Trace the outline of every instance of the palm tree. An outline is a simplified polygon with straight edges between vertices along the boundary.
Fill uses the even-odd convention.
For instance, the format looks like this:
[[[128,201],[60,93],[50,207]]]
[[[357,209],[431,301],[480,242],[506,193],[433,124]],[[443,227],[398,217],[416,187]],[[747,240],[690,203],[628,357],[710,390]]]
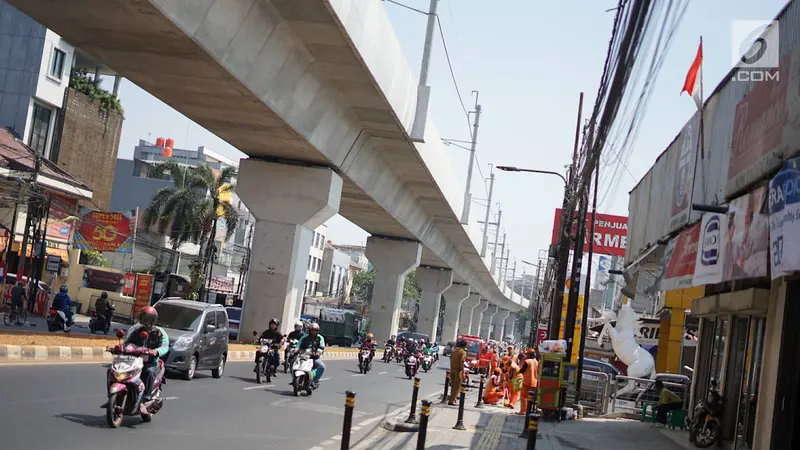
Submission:
[[[150,229],[155,226],[158,232],[169,237],[173,250],[177,250],[181,244],[191,241],[199,244],[202,271],[193,270],[192,282],[193,292],[201,292],[207,270],[214,258],[217,250],[214,243],[216,239],[218,219],[223,217],[226,234],[225,239],[229,239],[236,230],[239,218],[237,212],[224,197],[235,189],[233,180],[236,176],[236,168],[227,166],[217,173],[207,163],[192,167],[183,167],[171,158],[153,168],[152,174],[156,176],[168,174],[172,177],[175,186],[163,188],[156,193],[145,211],[143,219],[145,228]]]

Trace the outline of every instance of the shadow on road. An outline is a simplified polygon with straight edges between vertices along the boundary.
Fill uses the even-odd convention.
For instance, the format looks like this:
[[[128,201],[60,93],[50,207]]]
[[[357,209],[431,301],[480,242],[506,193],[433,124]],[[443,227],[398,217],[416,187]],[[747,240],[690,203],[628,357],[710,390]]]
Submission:
[[[255,379],[254,376],[247,377],[237,376],[232,375],[227,377],[237,379],[243,381],[249,384],[257,384]]]
[[[55,417],[61,418],[69,421],[75,423],[88,427],[95,428],[109,428],[107,424],[104,416],[95,416],[83,414],[72,414],[67,413],[63,414],[57,415]]]

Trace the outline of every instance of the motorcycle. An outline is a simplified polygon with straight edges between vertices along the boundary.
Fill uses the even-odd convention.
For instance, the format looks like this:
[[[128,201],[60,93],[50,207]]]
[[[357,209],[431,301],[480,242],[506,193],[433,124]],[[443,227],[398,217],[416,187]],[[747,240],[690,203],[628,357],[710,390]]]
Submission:
[[[360,373],[365,374],[371,369],[371,363],[372,357],[371,350],[366,348],[360,350],[359,359],[359,367]]]
[[[430,353],[424,353],[422,356],[420,363],[421,367],[426,373],[431,369],[434,362],[434,356]]]
[[[418,371],[418,361],[416,355],[409,355],[405,361],[405,373],[409,380],[410,379],[417,375]]]
[[[386,345],[382,359],[385,363],[387,363],[391,362],[392,358],[394,357],[395,351],[395,347],[392,345]]]
[[[153,385],[151,399],[144,404],[148,414],[140,414],[140,404],[145,386],[141,376],[145,362],[151,358],[150,349],[129,344],[123,347],[121,344],[108,351],[114,355],[107,372],[108,401],[105,405],[107,423],[112,428],[117,428],[122,424],[123,416],[141,415],[143,422],[150,422],[154,414],[158,413],[163,406],[162,386],[167,383],[164,377],[165,369],[163,361],[159,359],[158,368]],[[123,330],[117,330],[116,334],[121,340],[125,333]],[[147,341],[147,332],[141,331],[143,341]]]
[[[313,381],[316,375],[316,371],[314,364],[313,354],[309,348],[301,353],[298,353],[292,366],[292,383],[294,396],[299,396],[300,391],[304,391],[310,396],[315,388]]]
[[[395,349],[394,355],[395,357],[396,362],[401,363],[399,362],[403,362],[407,355],[407,352],[404,347],[399,350]]]
[[[716,390],[716,383],[712,381],[712,386],[706,399],[701,401],[695,406],[692,420],[689,425],[689,439],[697,448],[709,448],[715,445],[718,445],[721,439],[722,431],[720,417],[724,401],[721,396]]]
[[[466,361],[465,360],[464,367],[464,371],[462,379],[462,384],[464,384],[467,388],[471,387],[470,372],[471,374],[471,366],[470,362]]]
[[[92,317],[89,322],[89,328],[91,333],[93,334],[97,331],[102,331],[105,335],[110,331],[111,325],[111,319],[113,316],[113,312],[115,309],[112,305],[108,305],[105,312],[99,314],[97,311],[93,312]]]
[[[67,318],[66,313],[63,311],[50,308],[46,320],[48,331],[52,332],[63,331],[67,333],[71,332],[72,325],[73,325],[72,321],[68,321]]]
[[[431,350],[433,353],[434,361],[437,362],[438,362],[439,358],[439,347],[437,343],[434,343],[432,347],[431,346]]]
[[[288,370],[292,365],[297,352],[296,347],[299,341],[296,339],[291,339],[288,344],[285,350],[283,366],[284,368],[284,373],[288,373]]]
[[[256,373],[256,383],[261,384],[265,377],[267,383],[271,382],[271,378],[277,375],[277,367],[268,363],[273,360],[273,353],[277,351],[272,339],[260,339],[259,342],[260,346],[259,351],[261,355],[256,363],[255,371]]]

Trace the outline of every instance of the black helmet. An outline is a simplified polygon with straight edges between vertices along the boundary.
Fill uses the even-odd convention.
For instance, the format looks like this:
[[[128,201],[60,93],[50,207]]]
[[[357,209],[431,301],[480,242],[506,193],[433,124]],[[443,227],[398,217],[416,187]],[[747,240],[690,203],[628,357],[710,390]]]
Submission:
[[[108,299],[108,293],[104,291],[104,292],[101,293],[100,298],[106,299],[107,297]]]
[[[276,318],[272,318],[269,323],[269,327],[270,326],[274,323],[275,324],[279,327],[280,325],[280,321]]]

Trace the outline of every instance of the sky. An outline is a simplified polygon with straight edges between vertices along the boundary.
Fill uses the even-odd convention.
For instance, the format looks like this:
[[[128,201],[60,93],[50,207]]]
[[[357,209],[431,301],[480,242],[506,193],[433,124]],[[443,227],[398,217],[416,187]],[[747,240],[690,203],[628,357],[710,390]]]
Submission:
[[[482,110],[473,181],[473,198],[486,199],[490,163],[563,172],[572,155],[579,94],[584,91],[584,117],[592,109],[605,58],[615,13],[605,11],[616,6],[614,0],[582,0],[539,2],[527,0],[440,0],[439,15],[459,90],[469,110],[475,103],[469,92],[477,89]],[[731,25],[734,20],[774,19],[787,0],[691,0],[659,75],[640,128],[638,138],[624,159],[607,150],[602,157],[598,212],[628,216],[628,195],[697,108],[687,94],[679,95],[702,34],[704,54],[704,91],[708,96],[731,68]],[[512,259],[535,261],[539,252],[550,244],[555,209],[561,205],[564,184],[554,176],[496,172],[492,214],[496,214],[498,201],[503,212],[503,231],[507,236]],[[195,148],[201,144],[236,160],[244,154],[125,79],[119,93],[126,115],[120,143],[119,158],[130,158],[139,139],[173,137],[178,148]],[[435,35],[429,80],[432,91],[430,112],[442,137],[469,140],[469,129],[453,85],[439,33]],[[388,2],[383,2],[413,72],[419,73],[427,17]],[[328,239],[338,244],[364,244],[368,234],[339,215],[329,221]],[[465,183],[469,152],[450,145],[450,159],[461,183]],[[429,0],[397,0],[406,5],[427,11]],[[472,205],[472,214],[485,214],[485,200]]]

